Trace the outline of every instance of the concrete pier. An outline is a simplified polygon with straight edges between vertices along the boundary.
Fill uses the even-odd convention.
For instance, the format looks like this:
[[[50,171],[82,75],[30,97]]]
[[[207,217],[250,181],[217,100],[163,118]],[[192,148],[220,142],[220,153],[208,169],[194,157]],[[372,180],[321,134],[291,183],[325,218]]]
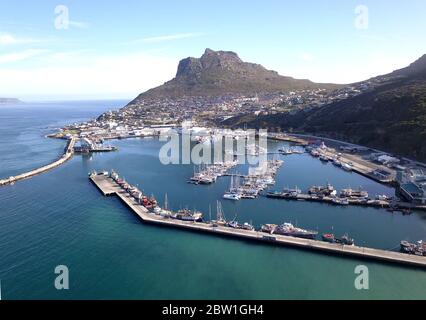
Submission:
[[[279,245],[298,247],[305,249],[355,257],[356,258],[370,259],[387,262],[420,267],[426,267],[426,257],[406,254],[395,252],[356,246],[348,246],[340,244],[329,243],[321,241],[298,238],[265,233],[258,231],[253,231],[229,228],[230,227],[215,227],[209,223],[188,222],[174,219],[164,218],[151,213],[144,207],[137,203],[135,199],[122,189],[110,178],[104,175],[96,175],[89,178],[94,184],[101,191],[104,196],[116,196],[137,216],[144,222],[165,226],[179,228],[230,237],[235,237]]]
[[[27,179],[34,176],[45,172],[57,167],[61,165],[67,161],[72,157],[74,153],[73,149],[76,141],[75,138],[69,140],[64,153],[61,158],[54,162],[34,170],[15,176],[10,177],[6,179],[0,180],[0,186],[9,185],[21,180]]]

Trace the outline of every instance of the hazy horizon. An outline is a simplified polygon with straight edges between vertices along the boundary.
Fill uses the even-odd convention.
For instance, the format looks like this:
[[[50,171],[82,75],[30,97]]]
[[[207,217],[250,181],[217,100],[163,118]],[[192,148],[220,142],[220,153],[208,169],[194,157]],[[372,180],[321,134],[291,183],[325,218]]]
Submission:
[[[282,75],[322,83],[346,84],[361,81],[405,67],[426,53],[426,45],[420,41],[426,29],[426,23],[421,14],[426,11],[426,2],[418,0],[407,3],[399,1],[341,1],[333,0],[313,2],[268,1],[248,4],[240,0],[230,2],[200,3],[194,4],[194,0],[149,2],[129,1],[127,7],[96,1],[74,1],[63,6],[52,0],[37,4],[19,0],[12,4],[0,3],[0,97],[16,97],[24,100],[126,99],[132,99],[140,93],[164,83],[174,77],[180,60],[189,56],[200,57],[205,49],[235,51],[243,61],[257,63]]]

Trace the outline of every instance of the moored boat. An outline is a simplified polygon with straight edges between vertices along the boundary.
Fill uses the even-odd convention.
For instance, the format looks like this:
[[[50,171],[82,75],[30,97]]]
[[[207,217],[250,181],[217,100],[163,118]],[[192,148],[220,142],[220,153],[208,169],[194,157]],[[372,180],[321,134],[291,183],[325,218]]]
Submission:
[[[323,234],[322,236],[322,240],[326,242],[333,243],[337,242],[336,241],[334,234]]]
[[[276,234],[295,237],[310,239],[315,239],[318,233],[319,232],[307,230],[293,226],[291,223],[284,223],[276,228],[274,232]]]

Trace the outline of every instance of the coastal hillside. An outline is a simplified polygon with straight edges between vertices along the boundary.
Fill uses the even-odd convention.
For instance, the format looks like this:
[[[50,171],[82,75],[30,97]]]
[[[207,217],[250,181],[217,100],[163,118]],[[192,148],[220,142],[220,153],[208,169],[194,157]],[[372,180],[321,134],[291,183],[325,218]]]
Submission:
[[[175,78],[161,86],[147,91],[138,96],[130,105],[139,103],[142,99],[177,98],[195,96],[213,97],[231,94],[236,95],[252,95],[257,93],[282,92],[290,90],[323,88],[324,89],[333,89],[341,87],[340,85],[315,83],[308,80],[302,80],[280,75],[277,72],[269,70],[258,64],[243,62],[236,53],[227,51],[214,51],[207,48],[201,58],[194,58],[190,57],[180,61]]]
[[[293,114],[284,113],[257,117],[252,115],[244,116],[227,121],[229,125],[238,126],[245,124],[252,127],[263,128],[280,128],[281,130],[312,134],[346,140],[425,161],[426,158],[426,54],[408,67],[370,80],[380,80],[382,84],[353,97],[329,104],[318,108],[314,108]]]

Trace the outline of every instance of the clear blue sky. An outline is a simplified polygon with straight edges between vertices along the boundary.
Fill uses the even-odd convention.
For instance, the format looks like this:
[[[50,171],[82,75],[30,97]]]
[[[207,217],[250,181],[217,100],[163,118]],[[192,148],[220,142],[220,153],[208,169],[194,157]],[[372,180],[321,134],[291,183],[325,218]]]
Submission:
[[[15,96],[25,98],[131,98],[140,92],[170,79],[175,73],[178,61],[186,56],[200,56],[207,47],[217,50],[231,50],[237,52],[243,60],[259,63],[282,74],[322,82],[346,83],[361,80],[402,67],[426,53],[426,18],[426,0],[399,1],[395,0],[358,1],[346,0],[252,1],[228,0],[204,1],[200,0],[120,1],[50,1],[16,0],[0,2],[0,96]],[[69,29],[56,29],[54,21],[59,15],[54,12],[57,5],[66,5],[69,13]],[[356,13],[356,8],[361,5],[368,9],[368,23],[359,27],[360,13]]]

